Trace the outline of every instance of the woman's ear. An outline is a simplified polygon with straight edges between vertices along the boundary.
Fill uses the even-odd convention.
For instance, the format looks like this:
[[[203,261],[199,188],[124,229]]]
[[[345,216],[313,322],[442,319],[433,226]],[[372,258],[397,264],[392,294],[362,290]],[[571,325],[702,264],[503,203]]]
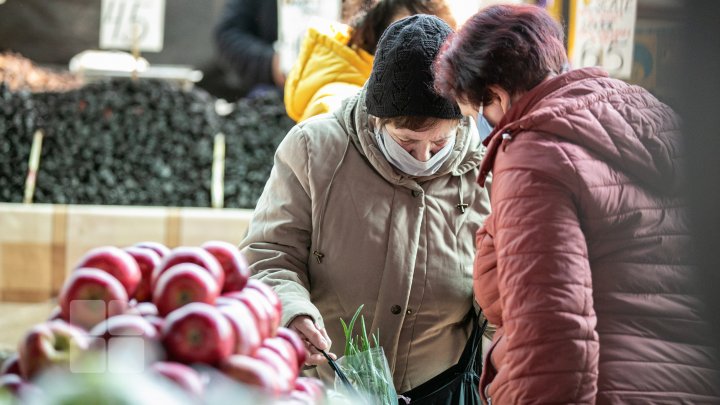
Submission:
[[[498,97],[503,114],[509,110],[512,103],[511,95],[503,88],[498,85],[488,85],[488,89],[492,92]]]

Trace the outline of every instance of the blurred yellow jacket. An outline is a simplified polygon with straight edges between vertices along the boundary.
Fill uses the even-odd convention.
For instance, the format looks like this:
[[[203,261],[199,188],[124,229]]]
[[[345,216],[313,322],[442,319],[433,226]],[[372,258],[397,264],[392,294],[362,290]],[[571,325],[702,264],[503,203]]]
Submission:
[[[316,115],[333,111],[340,107],[342,101],[358,92],[370,76],[374,57],[363,49],[353,49],[347,45],[352,29],[347,25],[335,22],[324,21],[315,23],[310,27],[303,41],[298,59],[288,75],[284,90],[284,97],[287,113],[294,120],[299,122]]]

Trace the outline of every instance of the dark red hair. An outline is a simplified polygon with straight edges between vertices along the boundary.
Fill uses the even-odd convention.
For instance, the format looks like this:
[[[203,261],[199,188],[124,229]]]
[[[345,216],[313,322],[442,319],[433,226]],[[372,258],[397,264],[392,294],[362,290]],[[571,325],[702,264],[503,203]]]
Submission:
[[[567,68],[567,58],[562,27],[542,8],[530,5],[506,5],[490,6],[480,11],[468,20],[458,32],[447,40],[435,62],[435,85],[437,92],[447,98],[477,106],[489,104],[493,98],[488,89],[488,85],[498,85],[513,95],[530,90],[541,82],[551,73],[559,74]]]

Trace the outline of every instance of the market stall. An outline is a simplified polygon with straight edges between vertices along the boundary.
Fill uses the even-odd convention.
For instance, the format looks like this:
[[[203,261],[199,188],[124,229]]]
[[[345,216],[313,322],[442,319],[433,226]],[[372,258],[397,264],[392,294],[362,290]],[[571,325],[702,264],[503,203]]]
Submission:
[[[13,51],[0,52],[0,311],[0,404],[4,404],[3,388],[30,404],[45,403],[46,394],[83,404],[101,392],[128,403],[225,403],[229,397],[238,402],[302,404],[349,403],[355,386],[374,392],[371,399],[393,404],[397,398],[383,353],[367,332],[359,310],[346,331],[345,360],[337,366],[340,376],[333,387],[303,375],[305,345],[294,332],[280,326],[281,304],[273,291],[258,282],[248,281],[247,265],[235,246],[242,240],[272,167],[275,150],[294,123],[286,114],[281,93],[267,90],[229,103],[197,86],[204,73],[194,67],[208,64],[210,50],[195,42],[189,55],[182,48],[185,39],[210,37],[206,26],[201,36],[171,30],[163,49],[163,40],[140,38],[137,24],[124,24],[126,47],[111,39],[67,44],[69,51],[44,64]],[[676,22],[634,13],[638,2],[628,2],[632,15],[619,11],[620,23],[610,28],[622,33],[623,79],[643,85],[663,96],[673,70],[657,62],[678,45],[668,39],[678,30]],[[598,20],[598,2],[542,1],[557,18],[572,21],[567,27],[577,65],[609,63],[612,47],[593,48],[610,25]],[[72,9],[87,11],[94,25],[102,13],[97,3],[90,10],[78,0]],[[74,26],[82,35],[115,32],[105,26]],[[113,352],[110,346],[130,337],[135,350]],[[110,49],[125,49],[124,53],[82,53],[103,43]],[[204,10],[195,3],[193,12],[217,16],[221,1]],[[118,1],[108,0],[101,2],[124,21]],[[53,53],[48,44],[30,54],[39,57]],[[193,16],[172,11],[187,26]],[[96,302],[85,307],[70,308],[78,301]],[[44,9],[37,6],[21,9],[25,14]],[[12,32],[14,26],[0,24],[0,32]],[[129,356],[141,347],[142,359]],[[50,369],[49,377],[34,379]],[[60,23],[74,20],[66,14]],[[74,64],[64,63],[75,54]],[[285,13],[286,23],[295,14]]]
[[[280,95],[274,91],[230,103],[217,99],[196,86],[192,69],[174,68],[116,69],[92,68],[86,59],[80,72],[41,66],[19,54],[10,52],[0,54],[0,218],[0,330],[0,362],[0,404],[9,392],[28,404],[65,400],[82,404],[99,390],[110,401],[133,403],[218,403],[230,398],[265,403],[324,403],[327,389],[317,380],[299,376],[305,350],[294,333],[279,326],[279,299],[264,285],[247,281],[247,268],[237,248],[271,168],[276,147],[294,123],[285,114]],[[164,263],[169,271],[179,266],[186,268],[169,283],[147,272]],[[123,338],[140,342],[143,350],[112,350]],[[173,327],[171,314],[182,305],[187,314]],[[84,300],[92,304],[75,312],[69,307]],[[194,333],[214,331],[198,342]],[[137,392],[122,389],[129,384],[140,388]],[[98,307],[102,304],[92,320],[86,316]],[[125,369],[124,378],[117,378],[117,369]],[[181,256],[184,249],[198,256]]]

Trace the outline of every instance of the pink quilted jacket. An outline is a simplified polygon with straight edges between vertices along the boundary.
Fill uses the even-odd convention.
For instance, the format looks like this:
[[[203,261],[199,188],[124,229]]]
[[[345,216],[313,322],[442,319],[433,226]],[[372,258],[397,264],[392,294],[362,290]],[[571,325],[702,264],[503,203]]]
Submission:
[[[708,326],[701,317],[702,305],[694,278],[695,259],[680,191],[682,155],[679,121],[672,110],[643,89],[610,78],[598,68],[575,70],[542,83],[515,103],[492,134],[481,172],[493,172],[491,203],[493,212],[477,235],[474,283],[476,296],[490,321],[499,327],[481,381],[480,391],[491,404],[568,403],[679,404],[720,403],[720,394],[712,384],[720,377],[717,354],[713,349]]]

